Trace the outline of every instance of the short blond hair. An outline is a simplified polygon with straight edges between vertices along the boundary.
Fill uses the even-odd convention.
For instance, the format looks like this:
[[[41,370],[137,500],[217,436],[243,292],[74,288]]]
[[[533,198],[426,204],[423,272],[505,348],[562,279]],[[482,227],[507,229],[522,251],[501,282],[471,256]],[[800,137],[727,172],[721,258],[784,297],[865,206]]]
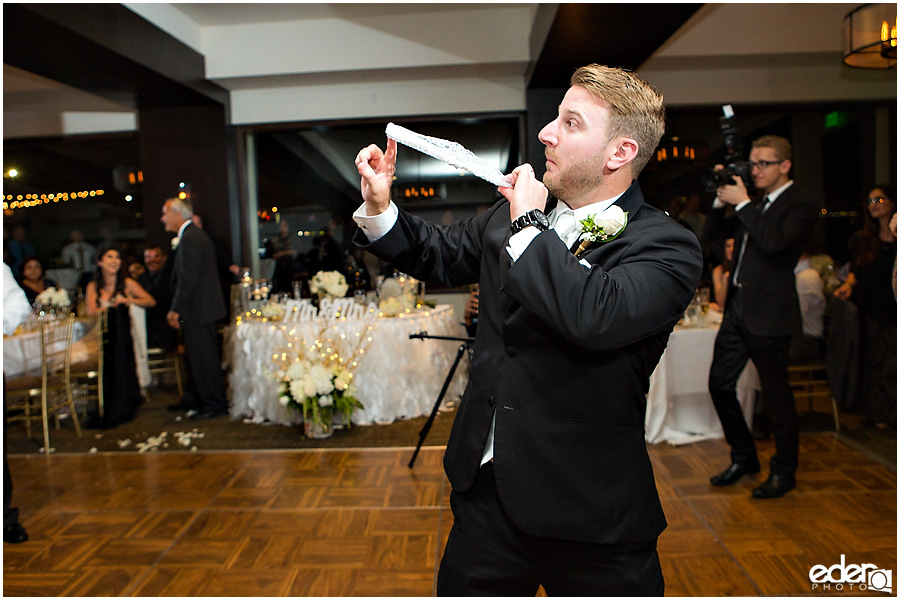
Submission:
[[[665,130],[665,108],[663,102],[663,95],[650,84],[628,71],[597,64],[590,64],[576,70],[570,81],[570,85],[583,87],[595,96],[609,104],[611,108],[607,143],[616,137],[622,136],[634,139],[638,145],[638,153],[633,162],[633,177],[637,177],[653,155]]]
[[[780,136],[772,135],[766,135],[757,139],[752,142],[752,148],[765,147],[772,148],[775,152],[777,158],[782,161],[788,160],[792,160],[792,150],[790,142],[786,139]]]

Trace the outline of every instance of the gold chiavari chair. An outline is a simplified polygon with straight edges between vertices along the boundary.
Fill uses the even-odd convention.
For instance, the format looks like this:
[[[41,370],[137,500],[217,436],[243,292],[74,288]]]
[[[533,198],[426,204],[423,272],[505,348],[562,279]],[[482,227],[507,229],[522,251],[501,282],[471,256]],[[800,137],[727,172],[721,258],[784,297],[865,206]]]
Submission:
[[[6,384],[8,421],[25,421],[27,434],[31,438],[31,421],[40,419],[43,425],[44,451],[47,455],[51,452],[49,440],[49,415],[53,412],[57,417],[57,428],[59,412],[64,406],[69,408],[77,435],[81,438],[81,430],[74,402],[68,374],[68,367],[75,316],[71,314],[65,317],[42,320],[39,325],[39,335],[33,342],[24,344],[23,349],[26,354],[26,365],[29,353],[40,353],[40,374],[28,373],[7,379]]]
[[[148,367],[151,374],[159,374],[170,373],[174,374],[178,392],[179,400],[183,394],[182,372],[183,370],[182,359],[176,350],[166,351],[158,347],[152,347],[148,349]]]
[[[99,332],[99,341],[96,352],[90,355],[85,359],[74,363],[68,362],[67,371],[69,381],[80,388],[83,410],[86,416],[89,403],[94,399],[97,399],[99,417],[103,419],[104,411],[103,380],[104,360],[103,346],[107,336],[108,315],[106,311],[99,313],[97,318],[98,322],[96,326]]]

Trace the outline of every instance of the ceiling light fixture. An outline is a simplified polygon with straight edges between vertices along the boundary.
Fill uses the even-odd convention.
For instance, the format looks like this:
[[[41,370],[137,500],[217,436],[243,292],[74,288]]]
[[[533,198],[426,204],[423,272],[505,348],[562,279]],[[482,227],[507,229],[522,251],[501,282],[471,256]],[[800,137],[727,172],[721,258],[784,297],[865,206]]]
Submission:
[[[843,63],[851,67],[871,69],[889,69],[895,67],[897,60],[897,4],[864,4],[853,10],[844,17],[842,32],[842,47]]]

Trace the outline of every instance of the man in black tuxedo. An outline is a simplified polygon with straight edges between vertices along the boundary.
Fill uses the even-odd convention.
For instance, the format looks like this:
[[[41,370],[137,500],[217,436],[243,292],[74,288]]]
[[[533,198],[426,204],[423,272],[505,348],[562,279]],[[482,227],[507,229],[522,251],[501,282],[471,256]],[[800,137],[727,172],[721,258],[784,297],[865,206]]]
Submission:
[[[171,305],[172,293],[172,264],[159,246],[144,249],[143,257],[147,271],[138,277],[138,283],[156,299],[156,305],[146,310],[147,343],[149,348],[157,347],[167,351],[173,351],[177,345],[177,331],[168,324],[167,317]]]
[[[213,242],[203,229],[192,223],[193,210],[189,203],[178,198],[171,198],[164,202],[161,219],[167,231],[178,233],[173,268],[173,283],[174,291],[167,321],[172,328],[181,329],[185,348],[185,359],[189,376],[184,396],[179,404],[171,408],[192,411],[190,418],[196,420],[213,418],[227,414],[227,403],[216,336],[216,322],[227,314],[217,273],[215,252]]]
[[[762,196],[752,201],[740,176],[733,177],[734,183],[717,188],[717,198],[708,214],[704,230],[704,239],[734,237],[734,261],[722,324],[716,339],[709,379],[709,389],[731,451],[732,465],[709,480],[716,486],[733,485],[744,475],[758,473],[760,469],[753,436],[744,418],[736,394],[737,381],[748,360],[752,359],[758,370],[764,404],[776,445],[776,451],[770,462],[770,476],[752,491],[754,498],[776,498],[794,488],[798,457],[799,436],[798,417],[787,373],[790,339],[802,332],[802,321],[794,274],[795,265],[813,231],[818,211],[817,202],[790,179],[791,147],[789,141],[779,136],[765,136],[753,142],[750,157],[753,183]],[[726,218],[727,206],[735,207],[734,215]]]
[[[591,64],[575,72],[556,119],[538,134],[547,158],[542,184],[528,163],[516,168],[510,176],[513,187],[499,188],[504,198],[482,214],[453,224],[432,226],[398,208],[389,199],[396,158],[396,142],[388,140],[386,153],[373,144],[357,155],[364,203],[353,217],[361,229],[353,241],[418,279],[455,286],[479,282],[479,316],[470,380],[456,416],[443,463],[453,488],[451,499],[454,520],[438,577],[439,595],[534,595],[541,584],[550,595],[662,595],[664,585],[655,541],[666,525],[644,439],[644,422],[649,379],[673,329],[693,295],[703,266],[697,237],[645,202],[635,178],[649,159],[664,130],[664,106],[660,93],[626,71]],[[581,236],[578,221],[602,212],[606,235],[577,256],[572,252]],[[559,202],[546,217],[548,189]],[[628,224],[620,228],[624,210]]]

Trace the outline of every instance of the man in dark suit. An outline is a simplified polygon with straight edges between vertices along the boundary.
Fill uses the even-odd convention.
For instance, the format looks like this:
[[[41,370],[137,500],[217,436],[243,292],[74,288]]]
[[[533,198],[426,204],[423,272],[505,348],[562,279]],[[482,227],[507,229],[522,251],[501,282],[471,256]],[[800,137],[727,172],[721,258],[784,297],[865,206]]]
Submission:
[[[717,188],[717,198],[708,214],[704,231],[704,239],[734,237],[734,261],[722,325],[716,339],[709,379],[709,389],[731,451],[732,465],[709,480],[716,486],[733,485],[744,475],[758,473],[760,469],[753,436],[745,420],[736,395],[737,381],[749,358],[758,368],[764,404],[776,445],[768,479],[752,491],[755,498],[776,498],[795,487],[795,472],[798,466],[799,429],[796,408],[788,379],[788,358],[791,337],[802,333],[802,320],[793,269],[814,228],[818,207],[816,201],[789,178],[791,166],[791,147],[789,141],[779,136],[765,136],[753,142],[750,155],[753,183],[762,196],[752,202],[741,177],[733,177],[734,183]],[[735,206],[734,215],[726,218],[727,206]]]
[[[156,300],[156,305],[146,310],[147,343],[150,348],[158,347],[166,351],[173,351],[177,345],[177,331],[168,324],[167,317],[171,305],[172,293],[172,263],[158,246],[145,249],[143,257],[147,271],[139,276],[137,280]]]
[[[182,330],[188,374],[187,388],[178,408],[192,412],[190,418],[196,420],[213,418],[227,414],[227,403],[216,337],[216,322],[224,316],[226,311],[217,274],[215,252],[212,240],[203,230],[192,223],[193,210],[190,204],[178,198],[171,198],[164,203],[161,220],[167,231],[178,233],[173,269],[173,296],[167,320],[171,327]]]
[[[664,585],[655,541],[666,525],[644,439],[644,421],[649,380],[673,328],[694,294],[703,263],[696,236],[645,203],[635,178],[649,159],[664,130],[664,109],[661,94],[626,71],[591,64],[575,72],[556,118],[538,134],[548,158],[542,184],[528,163],[515,169],[510,177],[513,187],[499,188],[505,198],[478,216],[449,225],[431,226],[390,203],[390,187],[396,161],[396,142],[388,140],[386,153],[373,144],[357,155],[364,203],[353,217],[361,229],[353,241],[416,278],[452,286],[479,282],[479,317],[469,384],[459,407],[443,462],[453,488],[451,499],[454,520],[438,577],[439,595],[533,595],[541,584],[550,595],[662,595]],[[599,215],[605,233],[578,256],[571,251],[584,236],[577,221]],[[559,202],[545,217],[548,189]]]

